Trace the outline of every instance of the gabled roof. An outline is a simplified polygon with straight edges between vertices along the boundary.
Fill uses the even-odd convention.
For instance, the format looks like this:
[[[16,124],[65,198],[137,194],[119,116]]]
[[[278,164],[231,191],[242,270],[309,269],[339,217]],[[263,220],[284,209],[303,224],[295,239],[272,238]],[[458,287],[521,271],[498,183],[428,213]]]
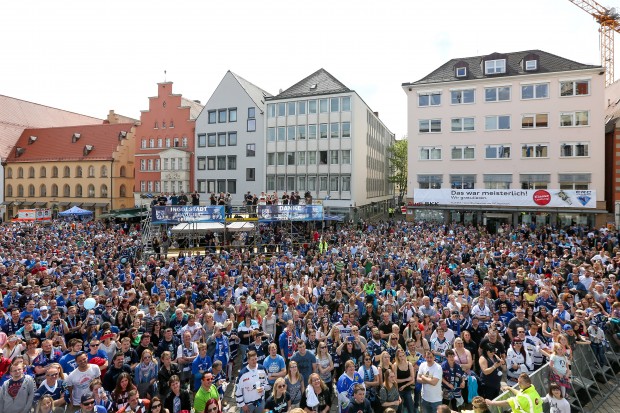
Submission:
[[[24,130],[7,157],[7,162],[31,162],[46,161],[109,160],[113,160],[113,154],[121,143],[118,136],[122,132],[129,133],[133,125],[132,123],[118,124],[84,125],[51,128],[30,128]],[[86,155],[84,150],[87,146],[92,149]],[[79,134],[78,138],[74,140],[74,134]],[[36,137],[35,141],[30,137]]]
[[[274,97],[267,99],[268,100],[288,99],[289,98],[311,96],[332,94],[349,92],[352,91],[323,68],[322,68],[307,77]]]
[[[181,103],[183,107],[189,107],[190,109],[190,120],[195,120],[203,109],[203,105],[195,101],[182,97],[181,99]]]
[[[232,75],[239,83],[241,86],[258,107],[264,107],[266,97],[272,97],[272,95],[261,88],[248,81],[242,77],[231,71],[229,71]]]
[[[594,68],[601,68],[601,66],[584,64],[568,59],[540,50],[527,50],[525,51],[504,54],[494,53],[490,55],[451,59],[447,62],[429,74],[418,81],[403,83],[402,86],[427,84],[477,79],[491,78],[521,75],[533,73],[546,73],[579,70]],[[505,56],[507,61],[505,74],[488,76],[483,74],[482,61],[486,58],[494,55],[501,56]],[[537,55],[539,60],[537,70],[533,72],[526,72],[521,65],[521,61],[528,55]],[[468,66],[468,76],[465,78],[456,78],[454,66],[458,64],[460,66],[464,64]]]
[[[102,124],[104,120],[55,108],[10,97],[2,95],[0,95],[0,159],[6,159],[6,158],[25,128],[54,127],[71,125]]]

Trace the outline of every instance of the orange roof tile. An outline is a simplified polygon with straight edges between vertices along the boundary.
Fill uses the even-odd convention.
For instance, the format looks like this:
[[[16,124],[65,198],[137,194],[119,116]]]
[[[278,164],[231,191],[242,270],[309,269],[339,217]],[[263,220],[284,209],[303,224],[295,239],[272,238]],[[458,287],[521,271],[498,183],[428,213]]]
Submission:
[[[60,126],[94,124],[101,124],[104,120],[71,112],[10,97],[2,95],[0,95],[0,159],[6,158],[25,128],[57,127]]]
[[[65,161],[85,160],[112,160],[114,152],[119,144],[119,134],[123,131],[129,133],[134,124],[128,123],[122,124],[107,124],[71,126],[51,128],[25,129],[8,155],[7,162]],[[87,144],[93,147],[86,156],[84,150]],[[74,134],[79,134],[79,138],[74,141]],[[37,137],[33,143],[31,137]]]

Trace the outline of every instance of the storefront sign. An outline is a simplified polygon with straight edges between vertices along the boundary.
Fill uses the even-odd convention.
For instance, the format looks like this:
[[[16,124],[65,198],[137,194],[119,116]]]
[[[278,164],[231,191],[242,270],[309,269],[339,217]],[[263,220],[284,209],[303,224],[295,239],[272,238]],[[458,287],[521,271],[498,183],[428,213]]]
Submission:
[[[225,218],[225,206],[154,206],[152,209],[152,221],[167,221],[171,223],[190,222],[224,222]]]
[[[414,206],[453,205],[460,205],[465,206],[469,205],[519,207],[541,207],[564,208],[596,208],[596,190],[571,190],[549,189],[530,190],[506,189],[414,189]]]
[[[18,211],[18,216],[17,221],[29,222],[38,221],[36,222],[43,221],[51,221],[51,209],[22,209]]]
[[[288,221],[315,221],[323,219],[323,205],[258,205],[258,212],[259,222]]]

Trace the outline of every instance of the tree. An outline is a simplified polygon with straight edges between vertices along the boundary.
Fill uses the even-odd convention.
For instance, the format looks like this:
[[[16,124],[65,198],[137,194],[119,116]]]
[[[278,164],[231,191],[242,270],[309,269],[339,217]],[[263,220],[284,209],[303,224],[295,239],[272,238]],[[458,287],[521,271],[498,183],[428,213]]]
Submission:
[[[404,197],[407,192],[408,170],[408,142],[406,137],[401,138],[403,139],[396,140],[394,144],[388,148],[388,154],[390,165],[391,176],[388,177],[389,182],[394,183],[399,195],[399,205],[402,205]]]

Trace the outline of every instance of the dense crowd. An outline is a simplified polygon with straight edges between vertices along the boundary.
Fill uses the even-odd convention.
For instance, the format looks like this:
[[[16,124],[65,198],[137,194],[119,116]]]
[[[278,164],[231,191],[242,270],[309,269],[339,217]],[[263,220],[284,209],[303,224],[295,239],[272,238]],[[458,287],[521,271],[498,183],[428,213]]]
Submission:
[[[307,243],[274,250],[269,257],[240,245],[192,255],[167,256],[167,249],[152,256],[136,257],[140,244],[140,227],[110,222],[53,222],[49,227],[11,222],[0,226],[0,352],[0,413],[43,412],[121,412],[218,413],[227,408],[223,395],[231,385],[237,411],[283,413],[299,407],[305,412],[329,412],[333,403],[343,412],[433,412],[468,409],[483,413],[505,384],[525,386],[529,375],[549,360],[553,390],[547,400],[563,412],[568,403],[564,397],[571,384],[570,363],[577,345],[591,345],[599,364],[605,364],[606,336],[619,341],[620,321],[620,251],[617,232],[601,229],[537,227],[502,227],[498,234],[489,234],[483,227],[397,222],[338,226],[319,231],[307,226]]]

